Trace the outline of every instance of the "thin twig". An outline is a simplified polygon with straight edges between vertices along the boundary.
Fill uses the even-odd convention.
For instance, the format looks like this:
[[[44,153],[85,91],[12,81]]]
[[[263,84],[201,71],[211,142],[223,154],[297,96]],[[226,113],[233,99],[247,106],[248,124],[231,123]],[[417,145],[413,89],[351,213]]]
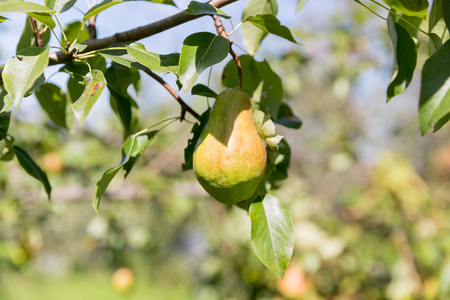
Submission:
[[[166,89],[175,99],[181,106],[181,112],[180,121],[183,121],[185,117],[186,112],[188,112],[197,119],[199,120],[200,119],[200,115],[196,112],[182,100],[178,93],[160,77],[153,72],[149,70],[144,71],[150,76],[157,81],[166,88]]]
[[[40,31],[39,30],[37,26],[37,22],[36,21],[33,17],[29,16],[29,19],[32,25],[34,33],[34,35],[36,39],[36,44],[38,47],[42,47],[43,46],[43,42]]]
[[[238,73],[238,85],[242,90],[242,69],[241,64],[239,58],[235,53],[232,48],[232,45],[230,41],[229,53],[233,58],[236,64]],[[214,20],[214,22],[218,35],[223,37],[229,40],[228,35],[225,30],[222,22],[219,16],[213,15],[212,17]]]
[[[355,0],[355,2],[366,8],[368,10],[375,15],[384,20],[387,21],[387,19],[379,14],[369,7],[363,3],[359,0]]]
[[[89,39],[93,40],[97,39],[97,35],[96,24],[97,15],[95,15],[88,19]]]

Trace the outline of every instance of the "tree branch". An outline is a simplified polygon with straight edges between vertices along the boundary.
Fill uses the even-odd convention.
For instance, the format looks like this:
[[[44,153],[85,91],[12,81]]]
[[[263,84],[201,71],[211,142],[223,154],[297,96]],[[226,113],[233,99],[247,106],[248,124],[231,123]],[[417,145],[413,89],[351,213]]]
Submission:
[[[132,42],[157,34],[182,24],[201,17],[205,15],[189,15],[183,12],[179,13],[156,22],[129,30],[124,32],[118,33],[106,38],[92,40],[91,39],[81,43],[87,45],[86,49],[82,53],[101,49],[117,43]],[[49,53],[49,65],[53,65],[70,62],[72,60],[72,56],[61,51]],[[230,4],[239,0],[210,0],[209,4],[219,8]],[[0,84],[2,84],[2,78],[0,77]],[[0,75],[3,69],[0,69]]]
[[[43,46],[43,42],[40,31],[39,30],[37,26],[36,20],[33,17],[29,16],[29,18],[33,28],[35,39],[36,37],[36,44],[38,47],[42,47]]]
[[[229,52],[230,54],[233,58],[236,64],[238,73],[238,85],[242,90],[242,69],[240,61],[238,57],[235,53],[232,48],[232,43],[230,42]],[[229,40],[228,36],[225,30],[222,22],[219,16],[213,15],[212,17],[214,20],[214,22],[218,35],[223,37]]]
[[[97,15],[92,16],[94,17],[89,18],[88,23],[89,34],[89,38],[90,40],[94,40],[97,39],[96,23]]]
[[[178,93],[160,77],[150,70],[145,70],[146,73],[157,81],[167,89],[168,91],[175,99],[181,106],[182,111],[181,112],[181,116],[180,121],[183,121],[185,117],[186,112],[188,112],[197,119],[199,120],[200,119],[200,115],[196,112],[182,100]]]

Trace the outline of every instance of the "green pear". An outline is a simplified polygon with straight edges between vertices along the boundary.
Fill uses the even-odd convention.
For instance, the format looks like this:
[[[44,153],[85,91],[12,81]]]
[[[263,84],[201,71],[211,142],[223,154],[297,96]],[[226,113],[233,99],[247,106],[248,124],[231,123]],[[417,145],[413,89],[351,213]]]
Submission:
[[[254,193],[264,175],[266,164],[266,149],[258,133],[253,121],[251,102],[247,94],[237,89],[227,89],[219,94],[213,106],[208,120],[200,136],[195,148],[193,156],[193,168],[200,184],[210,195],[218,201],[225,204],[234,204],[249,199]]]

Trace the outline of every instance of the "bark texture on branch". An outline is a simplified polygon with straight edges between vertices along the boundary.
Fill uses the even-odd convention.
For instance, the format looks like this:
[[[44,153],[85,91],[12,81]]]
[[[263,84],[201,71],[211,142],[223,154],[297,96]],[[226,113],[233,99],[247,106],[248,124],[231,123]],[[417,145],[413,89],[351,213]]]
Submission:
[[[29,19],[32,25],[36,41],[36,44],[38,47],[42,47],[43,46],[43,42],[40,31],[39,30],[37,26],[36,18],[35,20],[33,17],[29,16]]]
[[[89,18],[88,23],[89,35],[89,39],[93,40],[97,39],[97,35],[96,24],[97,15],[92,16],[94,17]]]
[[[238,85],[242,90],[242,67],[239,58],[235,53],[232,48],[232,43],[230,42],[229,52],[236,64],[238,73]],[[229,40],[228,36],[225,30],[222,22],[219,16],[214,15],[212,16],[214,21],[214,22],[218,35],[223,37]]]

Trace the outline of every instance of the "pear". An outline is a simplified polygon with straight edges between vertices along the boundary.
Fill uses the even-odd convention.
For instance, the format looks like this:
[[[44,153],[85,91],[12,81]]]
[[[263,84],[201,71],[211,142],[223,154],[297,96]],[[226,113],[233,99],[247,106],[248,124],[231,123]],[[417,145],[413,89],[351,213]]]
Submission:
[[[266,164],[266,150],[253,121],[251,102],[249,96],[240,90],[231,88],[220,93],[217,97],[207,122],[197,142],[193,156],[193,168],[200,184],[214,199],[225,204],[234,204],[249,199],[254,193],[264,175]]]

